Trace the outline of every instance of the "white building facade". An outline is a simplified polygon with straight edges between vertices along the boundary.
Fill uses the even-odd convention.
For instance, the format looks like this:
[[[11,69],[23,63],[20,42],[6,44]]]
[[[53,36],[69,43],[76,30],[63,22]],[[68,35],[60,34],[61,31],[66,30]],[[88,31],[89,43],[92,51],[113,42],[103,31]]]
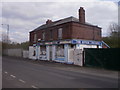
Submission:
[[[81,66],[83,66],[84,60],[83,54],[84,48],[102,48],[102,42],[98,41],[87,40],[73,39],[71,40],[64,40],[58,41],[48,42],[44,42],[40,43],[40,42],[36,44],[33,44],[33,46],[30,46],[29,49],[29,57],[30,59],[45,60],[60,62],[62,63],[73,64]]]

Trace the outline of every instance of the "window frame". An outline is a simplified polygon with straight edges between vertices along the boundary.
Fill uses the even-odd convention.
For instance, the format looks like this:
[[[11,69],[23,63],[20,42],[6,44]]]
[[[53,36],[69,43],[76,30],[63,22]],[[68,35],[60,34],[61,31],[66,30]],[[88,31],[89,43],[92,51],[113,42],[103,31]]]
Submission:
[[[45,31],[43,31],[42,34],[42,40],[45,40]]]
[[[62,39],[63,37],[63,28],[59,28],[58,31],[58,39]]]
[[[50,30],[50,39],[53,39],[53,30]]]
[[[38,34],[34,33],[34,42],[38,41],[37,40],[37,35]]]

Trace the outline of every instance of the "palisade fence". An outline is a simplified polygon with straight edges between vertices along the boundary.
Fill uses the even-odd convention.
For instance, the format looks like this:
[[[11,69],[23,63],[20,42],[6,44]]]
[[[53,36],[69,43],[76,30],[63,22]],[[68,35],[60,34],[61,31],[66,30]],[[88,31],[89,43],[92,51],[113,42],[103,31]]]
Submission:
[[[3,53],[2,51],[3,55],[11,56],[18,57],[28,58],[29,56],[29,51],[28,50],[24,50],[20,48],[18,49],[3,49]]]
[[[85,66],[92,67],[96,67],[108,69],[115,70],[120,70],[120,55],[118,55],[120,50],[120,48],[85,48],[84,51],[85,51],[84,56],[85,54]]]

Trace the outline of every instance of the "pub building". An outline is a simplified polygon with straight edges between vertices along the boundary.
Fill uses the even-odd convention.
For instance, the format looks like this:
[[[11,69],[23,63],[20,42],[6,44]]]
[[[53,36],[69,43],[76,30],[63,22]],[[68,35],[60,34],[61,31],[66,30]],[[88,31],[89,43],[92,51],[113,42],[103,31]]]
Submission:
[[[83,54],[84,48],[101,48],[106,44],[102,41],[101,40],[101,28],[99,27],[86,22],[85,19],[85,11],[83,7],[79,7],[81,8],[78,11],[78,13],[79,19],[76,18],[72,16],[62,19],[55,21],[53,21],[48,19],[45,24],[42,25],[30,32],[30,39],[29,54],[29,58],[32,59],[45,60],[49,60],[53,61],[66,63],[71,64],[77,64],[75,65],[83,66],[84,61],[83,58]]]

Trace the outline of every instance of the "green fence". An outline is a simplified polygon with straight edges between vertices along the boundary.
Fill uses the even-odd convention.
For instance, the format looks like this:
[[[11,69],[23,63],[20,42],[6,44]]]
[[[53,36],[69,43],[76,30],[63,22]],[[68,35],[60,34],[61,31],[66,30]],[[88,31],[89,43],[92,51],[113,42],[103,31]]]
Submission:
[[[85,66],[96,67],[104,68],[107,69],[116,70],[120,70],[120,55],[119,54],[120,48],[86,48],[84,49],[85,55]]]

